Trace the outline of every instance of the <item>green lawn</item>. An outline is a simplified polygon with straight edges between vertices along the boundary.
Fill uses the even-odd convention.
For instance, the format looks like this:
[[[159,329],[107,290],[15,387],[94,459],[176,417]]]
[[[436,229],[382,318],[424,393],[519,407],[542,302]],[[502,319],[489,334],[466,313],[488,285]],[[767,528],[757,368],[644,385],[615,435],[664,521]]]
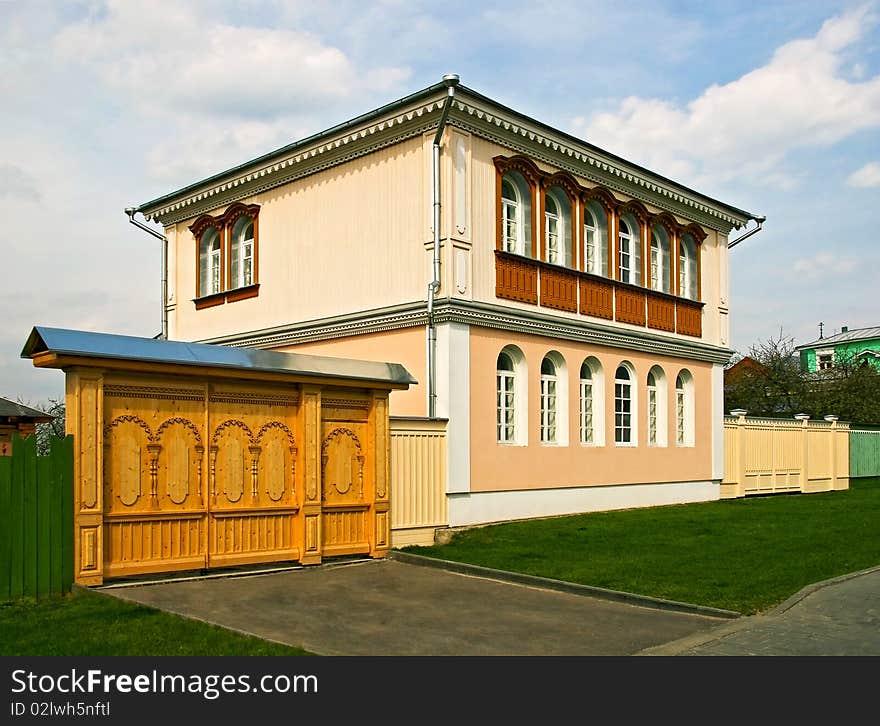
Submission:
[[[38,601],[26,600],[0,604],[0,656],[42,655],[75,655],[79,656],[130,655],[312,655],[306,651],[245,636],[226,629],[126,602],[98,592],[78,591],[71,595]]]
[[[409,547],[407,552],[685,602],[707,605],[752,614],[779,604],[805,585],[880,564],[880,478],[853,480],[849,491],[802,495],[782,495],[591,514],[509,523],[457,532],[450,544],[431,547]]]

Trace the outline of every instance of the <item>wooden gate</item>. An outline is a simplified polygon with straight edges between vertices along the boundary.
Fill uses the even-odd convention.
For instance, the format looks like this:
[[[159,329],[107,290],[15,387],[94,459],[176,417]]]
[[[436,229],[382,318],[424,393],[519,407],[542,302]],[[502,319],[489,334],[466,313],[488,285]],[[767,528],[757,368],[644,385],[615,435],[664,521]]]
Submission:
[[[227,386],[205,386],[201,388],[108,384],[104,386],[104,569],[107,576],[297,559],[296,528],[297,397],[289,392],[268,389],[243,391]]]
[[[283,561],[319,563],[324,556],[359,554],[382,558],[390,549],[390,518],[388,393],[414,381],[398,364],[374,363],[263,351],[243,351],[215,346],[35,328],[23,352],[39,366],[64,368],[66,375],[67,431],[75,436],[73,499],[75,582],[86,585],[101,584],[106,577]]]

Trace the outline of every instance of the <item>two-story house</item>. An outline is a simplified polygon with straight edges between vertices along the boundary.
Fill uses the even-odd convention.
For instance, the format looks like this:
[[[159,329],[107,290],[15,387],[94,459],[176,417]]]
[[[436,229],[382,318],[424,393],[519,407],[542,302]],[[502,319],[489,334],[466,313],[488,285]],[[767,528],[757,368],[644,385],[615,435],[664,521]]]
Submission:
[[[723,473],[723,367],[729,356],[728,234],[761,217],[713,199],[504,106],[448,77],[444,81],[315,135],[141,205],[135,210],[163,225],[167,243],[167,334],[169,338],[403,363],[420,384],[391,395],[391,415],[447,419],[447,491],[450,526],[543,515],[716,499]]]

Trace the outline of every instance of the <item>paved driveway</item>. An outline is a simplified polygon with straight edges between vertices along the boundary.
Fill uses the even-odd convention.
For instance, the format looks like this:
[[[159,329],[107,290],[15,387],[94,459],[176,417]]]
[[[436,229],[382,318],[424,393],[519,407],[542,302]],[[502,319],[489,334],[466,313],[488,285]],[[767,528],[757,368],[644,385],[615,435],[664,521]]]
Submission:
[[[438,570],[392,560],[376,560],[337,566],[311,567],[273,574],[161,583],[105,590],[108,594],[296,646],[324,655],[626,655],[705,631],[726,621],[704,615],[667,611]]]

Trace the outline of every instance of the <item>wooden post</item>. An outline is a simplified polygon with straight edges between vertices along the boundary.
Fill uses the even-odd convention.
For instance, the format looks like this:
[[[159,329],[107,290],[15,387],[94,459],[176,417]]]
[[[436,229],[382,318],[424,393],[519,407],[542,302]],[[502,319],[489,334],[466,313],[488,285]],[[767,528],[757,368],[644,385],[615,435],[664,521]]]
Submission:
[[[74,368],[68,371],[66,377],[66,433],[74,435],[74,526],[75,556],[74,565],[75,581],[82,585],[100,585],[103,581],[103,410],[103,372],[99,370]]]
[[[838,417],[834,415],[828,415],[823,418],[831,423],[830,436],[830,444],[831,486],[831,490],[837,489],[837,449],[836,440],[838,428],[837,423]]]
[[[304,489],[301,515],[303,519],[304,530],[301,563],[306,564],[317,564],[321,563],[322,547],[322,471],[321,446],[322,442],[321,429],[322,424],[321,401],[321,387],[310,385],[302,385],[301,413],[303,417],[304,447]]]
[[[802,473],[800,479],[800,491],[803,493],[808,491],[809,479],[809,438],[808,423],[811,416],[801,413],[794,416],[795,419],[801,422],[802,426],[802,460],[801,465]]]
[[[746,466],[745,458],[746,454],[743,438],[744,438],[745,417],[748,411],[741,409],[735,409],[730,412],[732,416],[736,416],[735,443],[735,454],[736,470],[735,474],[736,490],[735,496],[740,497],[744,496],[744,482]]]
[[[370,555],[377,558],[386,556],[390,548],[391,530],[389,461],[390,463],[390,441],[388,405],[388,393],[381,391],[373,391],[369,417],[369,426],[374,444],[375,468],[375,485],[372,530]]]

